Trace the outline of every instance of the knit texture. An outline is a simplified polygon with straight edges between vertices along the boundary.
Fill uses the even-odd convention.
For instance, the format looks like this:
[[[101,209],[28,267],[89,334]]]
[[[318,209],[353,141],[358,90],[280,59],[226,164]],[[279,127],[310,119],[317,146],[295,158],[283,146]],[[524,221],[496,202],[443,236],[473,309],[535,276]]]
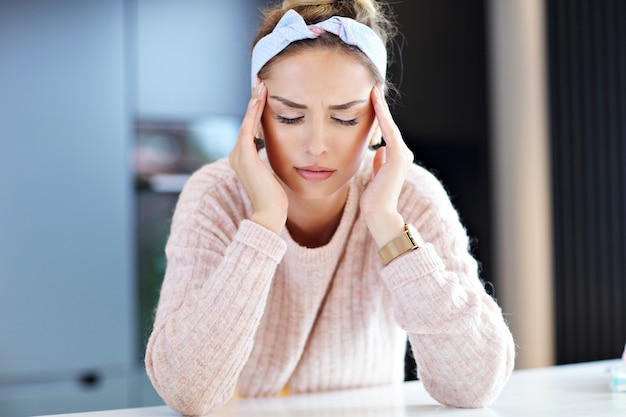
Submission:
[[[171,408],[185,415],[203,415],[234,396],[274,396],[287,386],[291,394],[399,383],[403,382],[405,345],[408,333],[424,387],[440,403],[460,407],[480,407],[490,404],[500,392],[514,367],[514,342],[497,304],[485,291],[479,278],[477,263],[468,250],[468,237],[442,185],[430,172],[415,164],[410,169],[398,204],[405,221],[413,224],[429,244],[398,258],[385,267],[358,207],[361,195],[371,179],[373,152],[353,179],[340,223],[329,244],[318,248],[300,247],[284,227],[280,236],[249,220],[252,205],[226,158],[205,166],[192,176],[182,192],[174,214],[166,250],[167,266],[152,333],[147,346],[145,362],[148,374],[157,392]]]

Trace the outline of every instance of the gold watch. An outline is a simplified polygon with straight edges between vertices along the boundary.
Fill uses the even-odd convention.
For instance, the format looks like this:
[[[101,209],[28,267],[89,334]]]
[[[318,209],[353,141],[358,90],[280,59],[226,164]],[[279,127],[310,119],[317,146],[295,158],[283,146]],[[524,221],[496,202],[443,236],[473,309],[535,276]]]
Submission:
[[[409,224],[405,224],[405,229],[403,233],[386,244],[381,248],[380,248],[378,252],[384,263],[386,265],[396,258],[408,252],[418,248],[424,246],[424,241],[421,235],[413,225]]]

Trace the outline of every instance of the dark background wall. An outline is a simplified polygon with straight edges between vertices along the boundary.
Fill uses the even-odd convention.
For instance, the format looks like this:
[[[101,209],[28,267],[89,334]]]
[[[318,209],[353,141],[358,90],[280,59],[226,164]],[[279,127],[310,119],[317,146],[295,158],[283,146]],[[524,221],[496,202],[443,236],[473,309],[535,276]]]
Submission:
[[[403,37],[398,37],[395,61],[392,66],[392,80],[400,92],[392,111],[408,145],[414,152],[416,161],[433,171],[445,185],[473,241],[473,252],[482,266],[482,278],[497,285],[497,277],[492,276],[492,237],[491,212],[489,128],[485,4],[484,0],[421,0],[392,2]]]

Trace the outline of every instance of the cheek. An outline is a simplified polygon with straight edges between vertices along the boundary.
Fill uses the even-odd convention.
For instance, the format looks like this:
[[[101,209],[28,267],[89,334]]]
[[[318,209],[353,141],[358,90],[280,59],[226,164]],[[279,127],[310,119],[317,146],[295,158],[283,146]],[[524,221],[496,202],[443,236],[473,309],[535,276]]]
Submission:
[[[279,132],[277,129],[275,121],[264,113],[261,120],[262,122],[263,137],[265,142],[265,145],[269,153],[269,150],[274,148],[276,143],[280,136]]]
[[[372,122],[368,122],[358,129],[358,132],[355,132],[354,140],[350,142],[352,142],[352,146],[354,151],[360,154],[363,151],[368,148],[372,135],[375,131],[375,127]]]
[[[270,116],[266,118],[265,113],[262,119],[263,125],[263,133],[268,159],[273,170],[281,177],[283,169],[282,165],[286,161],[286,157],[289,152],[288,148],[288,141],[285,140],[285,135],[281,128],[280,124]]]
[[[293,135],[293,132],[289,132],[288,126],[281,123],[272,116],[271,112],[266,109],[263,114],[261,120],[263,132],[266,141],[277,142],[286,142],[286,138],[288,135]]]
[[[341,152],[342,156],[343,164],[350,176],[354,175],[361,165],[365,157],[369,144],[369,129],[359,129],[352,138],[352,140],[344,142],[344,150]]]
[[[351,159],[351,167],[354,172],[359,168],[365,157],[369,144],[369,140],[366,136],[365,138],[357,143],[352,152],[353,157]]]
[[[353,166],[358,168],[364,159],[367,151],[369,147],[371,138],[375,131],[376,130],[373,122],[368,122],[366,127],[359,131],[358,135],[358,139],[353,142],[353,146],[352,153],[354,155],[353,160]]]

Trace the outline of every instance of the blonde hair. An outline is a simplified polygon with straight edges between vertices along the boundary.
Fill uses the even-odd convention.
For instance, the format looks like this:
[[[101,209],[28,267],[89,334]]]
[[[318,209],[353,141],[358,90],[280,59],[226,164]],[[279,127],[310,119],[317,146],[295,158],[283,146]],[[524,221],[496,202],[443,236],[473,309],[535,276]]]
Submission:
[[[391,41],[397,32],[395,22],[387,5],[375,0],[285,0],[280,4],[263,10],[263,19],[254,41],[254,45],[262,38],[273,31],[278,22],[287,11],[291,9],[299,13],[308,25],[319,23],[333,16],[348,17],[368,26],[378,35],[385,45],[389,55]],[[344,43],[335,35],[325,33],[314,39],[310,39],[294,42],[266,64],[259,72],[259,78],[264,79],[273,62],[282,56],[313,47],[339,48],[356,57],[381,81],[385,82],[370,59],[356,47]],[[388,63],[392,58],[388,56]]]

